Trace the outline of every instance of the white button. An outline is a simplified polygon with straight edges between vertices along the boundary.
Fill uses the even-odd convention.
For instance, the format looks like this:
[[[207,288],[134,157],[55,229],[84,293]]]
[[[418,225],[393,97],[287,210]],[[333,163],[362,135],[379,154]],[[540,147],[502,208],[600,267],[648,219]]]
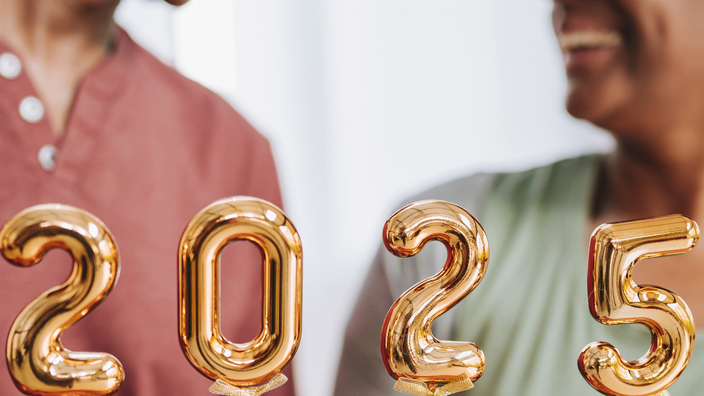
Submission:
[[[58,149],[54,145],[48,144],[41,147],[38,153],[38,160],[41,166],[45,171],[49,172],[54,170],[56,166],[56,160],[59,153]]]
[[[21,102],[19,107],[19,111],[20,115],[23,119],[29,123],[36,123],[41,121],[44,116],[44,107],[41,101],[37,98],[33,96],[26,96]]]
[[[0,76],[10,80],[15,79],[21,74],[22,69],[22,65],[18,57],[11,53],[7,52],[0,54]]]

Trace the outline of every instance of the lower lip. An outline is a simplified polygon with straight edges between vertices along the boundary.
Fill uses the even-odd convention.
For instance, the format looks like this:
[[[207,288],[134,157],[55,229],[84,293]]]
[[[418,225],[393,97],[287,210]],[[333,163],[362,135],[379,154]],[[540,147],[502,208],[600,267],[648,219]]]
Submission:
[[[599,47],[597,48],[585,49],[581,50],[565,52],[564,57],[566,68],[568,72],[593,69],[605,65],[616,55],[618,47]]]

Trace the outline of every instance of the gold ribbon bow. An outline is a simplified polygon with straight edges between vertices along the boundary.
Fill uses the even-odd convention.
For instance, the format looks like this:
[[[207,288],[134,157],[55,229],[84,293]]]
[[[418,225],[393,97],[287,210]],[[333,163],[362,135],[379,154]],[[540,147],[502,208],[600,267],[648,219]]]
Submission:
[[[473,382],[466,376],[456,380],[449,382],[442,386],[439,386],[435,383],[426,383],[421,381],[403,377],[398,379],[393,388],[395,391],[415,396],[445,396],[471,389],[474,387]]]
[[[258,396],[281,386],[287,382],[288,378],[282,373],[278,373],[268,382],[262,385],[257,385],[249,387],[239,387],[231,385],[224,381],[219,379],[208,389],[212,394],[224,396]]]

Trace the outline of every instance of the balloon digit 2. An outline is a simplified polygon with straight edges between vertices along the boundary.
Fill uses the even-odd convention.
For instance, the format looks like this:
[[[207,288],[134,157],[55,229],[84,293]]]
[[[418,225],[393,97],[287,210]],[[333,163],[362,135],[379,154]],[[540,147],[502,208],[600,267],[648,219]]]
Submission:
[[[591,238],[588,283],[589,305],[592,316],[601,323],[608,325],[640,323],[648,326],[652,334],[651,349],[637,361],[625,361],[613,345],[603,342],[593,342],[583,349],[578,359],[579,370],[590,385],[604,394],[616,396],[639,396],[654,395],[664,391],[674,383],[687,365],[693,352],[695,337],[695,328],[692,314],[683,300],[673,292],[652,286],[639,286],[632,281],[632,270],[641,259],[686,253],[694,247],[699,237],[699,229],[696,223],[687,217],[677,215],[629,222],[602,225],[595,230]]]
[[[467,386],[459,391],[471,388],[471,383],[481,377],[485,368],[485,358],[481,349],[473,343],[465,342],[437,341],[431,333],[432,321],[457,304],[480,283],[486,271],[489,258],[489,249],[487,237],[479,222],[468,212],[456,205],[441,201],[420,201],[412,204],[398,211],[386,222],[383,233],[385,247],[393,254],[400,257],[410,257],[420,252],[429,240],[438,240],[447,247],[448,257],[445,265],[440,273],[413,286],[395,301],[386,317],[381,334],[381,351],[384,363],[389,374],[398,381],[395,389],[405,393],[417,394],[414,388],[423,385],[427,386],[428,394],[434,394],[440,382],[457,389],[457,381],[465,381]]]
[[[101,221],[80,209],[55,204],[36,206],[23,211],[10,220],[0,231],[0,251],[5,258],[15,265],[27,267],[39,263],[50,248],[60,248],[68,251],[73,256],[74,264],[72,273],[66,282],[43,293],[23,309],[12,325],[7,344],[7,360],[10,373],[17,387],[26,395],[87,396],[113,394],[118,390],[124,378],[123,368],[117,358],[105,353],[67,351],[60,342],[63,331],[86,315],[106,298],[116,283],[119,275],[119,263],[117,246],[112,235]]]

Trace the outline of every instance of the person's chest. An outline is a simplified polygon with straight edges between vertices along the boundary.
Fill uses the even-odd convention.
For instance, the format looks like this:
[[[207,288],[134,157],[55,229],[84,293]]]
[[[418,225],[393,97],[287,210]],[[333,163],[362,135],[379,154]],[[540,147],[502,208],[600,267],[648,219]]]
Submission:
[[[100,219],[113,234],[119,248],[121,267],[119,279],[113,291],[99,307],[65,332],[62,341],[67,348],[78,351],[101,351],[113,354],[122,362],[129,377],[121,393],[142,394],[160,379],[144,374],[145,366],[162,367],[166,371],[179,374],[194,389],[208,389],[203,379],[183,357],[177,341],[177,255],[180,236],[192,216],[213,200],[226,196],[227,190],[237,191],[239,185],[236,180],[229,186],[223,186],[197,170],[199,158],[194,156],[184,135],[166,126],[171,139],[152,129],[159,120],[136,117],[137,122],[127,113],[110,114],[103,119],[102,129],[95,129],[78,122],[56,146],[59,150],[52,170],[44,168],[36,153],[43,132],[13,115],[11,106],[4,106],[0,113],[0,226],[20,211],[34,205],[49,203],[69,205],[91,213]],[[7,332],[15,318],[24,307],[47,289],[63,284],[71,273],[72,261],[67,253],[56,248],[34,267],[21,268],[0,260],[0,328]],[[0,365],[0,393],[15,392],[6,370],[2,370],[4,359]],[[252,277],[239,272],[243,281]],[[259,274],[259,266],[251,266],[253,272]]]

